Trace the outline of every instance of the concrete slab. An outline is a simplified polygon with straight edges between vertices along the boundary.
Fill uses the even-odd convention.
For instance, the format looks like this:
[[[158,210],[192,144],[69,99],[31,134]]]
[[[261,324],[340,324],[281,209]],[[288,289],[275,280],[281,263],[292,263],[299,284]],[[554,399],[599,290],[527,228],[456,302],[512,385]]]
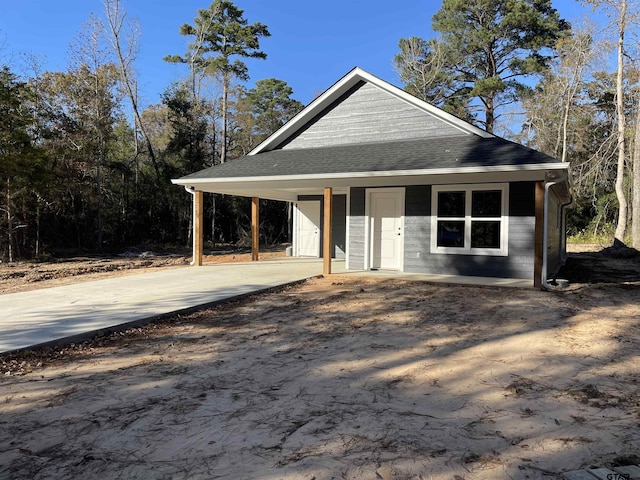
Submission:
[[[214,264],[197,267],[183,267],[131,275],[13,294],[0,295],[0,353],[23,349],[118,326],[222,301],[231,298],[260,291],[322,274],[322,264],[320,259],[285,258],[281,259],[250,263]]]
[[[100,280],[13,294],[0,295],[0,354],[76,337],[80,339],[96,332],[192,309],[316,276],[322,274],[322,259],[285,257],[278,259],[247,263],[207,264],[201,267],[179,267]],[[417,274],[382,271],[345,271],[345,260],[333,260],[332,273],[429,282],[495,286],[531,287],[533,282],[526,280],[512,280]]]

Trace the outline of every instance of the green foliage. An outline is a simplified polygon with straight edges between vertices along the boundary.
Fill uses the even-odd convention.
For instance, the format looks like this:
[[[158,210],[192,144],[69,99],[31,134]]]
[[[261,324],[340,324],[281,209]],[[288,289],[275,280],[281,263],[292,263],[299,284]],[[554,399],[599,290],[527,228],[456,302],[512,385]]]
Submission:
[[[162,104],[150,106],[139,115],[154,152],[153,159],[138,122],[126,117],[120,72],[109,60],[101,38],[99,21],[93,20],[81,37],[68,72],[45,72],[23,82],[6,67],[0,68],[0,258],[51,258],[61,251],[97,251],[117,253],[136,244],[191,246],[192,197],[169,181],[220,162],[222,145],[231,144],[231,158],[245,154],[302,108],[285,81],[274,79],[259,80],[251,91],[231,85],[230,78],[247,79],[249,74],[241,59],[267,57],[259,48],[259,39],[270,34],[262,23],[248,24],[242,11],[229,2],[216,0],[208,10],[201,10],[193,27],[182,26],[186,35],[196,32],[185,56],[168,58],[190,64],[194,74],[189,82],[169,84],[162,96]],[[250,199],[220,195],[206,195],[205,238],[212,243],[240,243],[250,238]],[[283,202],[261,201],[261,241],[269,243],[287,240],[287,206]],[[207,76],[222,80],[228,95],[221,101],[200,95],[198,82]],[[221,114],[228,115],[231,128],[227,140],[222,126]]]
[[[243,16],[244,12],[231,2],[224,0],[216,0],[206,9],[200,9],[193,25],[183,24],[179,30],[182,35],[193,37],[193,41],[189,44],[187,56],[171,55],[165,57],[166,61],[177,63],[193,63],[196,70],[204,72],[221,72],[228,73],[243,80],[248,78],[247,67],[243,62],[237,59],[231,62],[231,57],[238,56],[248,58],[266,58],[266,54],[259,50],[259,38],[270,36],[267,26],[259,22],[249,25],[247,20]]]
[[[419,92],[421,97],[454,113],[468,119],[477,118],[475,110],[483,111],[485,118],[477,119],[478,123],[489,131],[493,131],[501,107],[516,101],[521,91],[527,88],[524,80],[547,70],[555,43],[570,29],[568,22],[561,19],[549,0],[479,0],[472,2],[465,0],[444,0],[441,8],[433,17],[432,28],[441,34],[440,39],[419,42],[409,39],[400,41],[401,52],[396,58],[396,64],[402,78],[407,81],[409,91]]]
[[[45,181],[40,169],[44,153],[35,143],[33,133],[36,123],[35,113],[32,107],[33,94],[28,85],[20,81],[5,65],[0,70],[0,214],[0,256],[12,261],[17,256],[21,256],[20,243],[17,239],[18,235],[23,237],[27,234],[26,229],[31,219],[30,207],[35,199],[31,188]]]
[[[254,121],[251,134],[256,144],[262,141],[281,127],[304,107],[302,103],[292,98],[293,89],[284,81],[272,78],[262,80],[258,80],[255,84],[255,88],[248,90],[242,99],[246,104]]]
[[[207,151],[205,142],[208,125],[205,115],[207,108],[205,103],[196,101],[184,84],[171,84],[162,95],[162,102],[167,108],[168,128],[170,135],[165,151],[165,160],[173,166],[171,174],[173,178],[200,170],[206,166],[207,158],[211,159],[209,163],[213,165],[213,154]]]
[[[239,79],[245,82],[249,77],[247,67],[238,57],[266,59],[266,54],[259,49],[260,38],[271,36],[265,24],[257,22],[250,25],[243,15],[243,11],[227,0],[215,0],[207,9],[200,9],[193,25],[185,24],[180,28],[180,33],[193,38],[185,56],[171,55],[164,57],[165,61],[176,63],[185,63],[190,66],[193,98],[199,100],[197,81],[208,75],[219,78],[222,84],[222,92],[220,105],[221,117],[219,162],[224,163],[227,159],[227,150],[229,142],[228,127],[230,113],[229,102],[229,95],[232,79]]]

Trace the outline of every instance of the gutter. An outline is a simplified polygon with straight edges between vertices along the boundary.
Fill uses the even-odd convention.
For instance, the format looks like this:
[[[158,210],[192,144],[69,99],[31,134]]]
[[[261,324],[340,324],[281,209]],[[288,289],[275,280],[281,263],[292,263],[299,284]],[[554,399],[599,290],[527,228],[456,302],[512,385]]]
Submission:
[[[170,180],[173,184],[186,186],[205,183],[210,184],[233,184],[254,182],[259,183],[264,183],[284,181],[290,182],[295,181],[323,181],[326,185],[327,181],[343,179],[351,180],[356,179],[366,179],[413,176],[440,176],[456,174],[510,173],[517,172],[542,172],[552,170],[566,171],[568,167],[567,162],[556,162],[554,163],[516,165],[481,166],[426,169],[342,172],[324,173],[308,173],[289,175],[272,175],[236,177],[232,176],[224,177],[198,177],[188,176]]]
[[[554,180],[545,181],[544,210],[543,247],[543,260],[541,276],[542,276],[541,283],[543,289],[550,290],[555,287],[548,280],[548,228],[549,198],[550,188],[557,184],[565,182],[568,180],[568,172],[564,170],[561,177]],[[561,205],[560,209],[561,221],[561,229],[564,229],[565,219],[564,209],[571,205],[573,203],[573,199],[571,195],[569,195],[569,200]],[[566,250],[566,238],[564,234],[562,237],[565,244],[560,246],[561,250],[559,255],[561,263],[564,265],[567,257]]]

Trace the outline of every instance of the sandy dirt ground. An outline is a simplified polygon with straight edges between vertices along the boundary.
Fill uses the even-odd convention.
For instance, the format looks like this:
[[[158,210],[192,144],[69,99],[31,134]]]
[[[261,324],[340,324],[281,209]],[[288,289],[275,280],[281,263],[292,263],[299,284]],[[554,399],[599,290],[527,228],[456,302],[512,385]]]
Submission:
[[[347,275],[316,279],[214,308],[57,349],[0,357],[0,479],[98,478],[103,479],[447,479],[556,479],[563,470],[640,463],[640,264],[638,258],[610,258],[584,251],[570,258],[565,274],[572,282],[569,288],[557,292],[517,289],[440,285]]]

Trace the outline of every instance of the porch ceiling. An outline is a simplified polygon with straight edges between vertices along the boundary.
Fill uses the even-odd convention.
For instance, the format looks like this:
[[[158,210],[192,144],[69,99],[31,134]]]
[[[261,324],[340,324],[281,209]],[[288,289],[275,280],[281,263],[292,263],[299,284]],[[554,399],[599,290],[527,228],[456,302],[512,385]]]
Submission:
[[[321,195],[325,187],[332,187],[336,194],[347,192],[350,187],[369,187],[479,183],[493,183],[527,181],[544,181],[549,172],[568,169],[568,164],[548,164],[544,165],[521,166],[516,169],[511,168],[439,170],[404,172],[364,172],[360,174],[340,175],[275,176],[256,178],[181,178],[172,182],[190,189],[213,193],[287,201],[296,201],[299,195]]]

